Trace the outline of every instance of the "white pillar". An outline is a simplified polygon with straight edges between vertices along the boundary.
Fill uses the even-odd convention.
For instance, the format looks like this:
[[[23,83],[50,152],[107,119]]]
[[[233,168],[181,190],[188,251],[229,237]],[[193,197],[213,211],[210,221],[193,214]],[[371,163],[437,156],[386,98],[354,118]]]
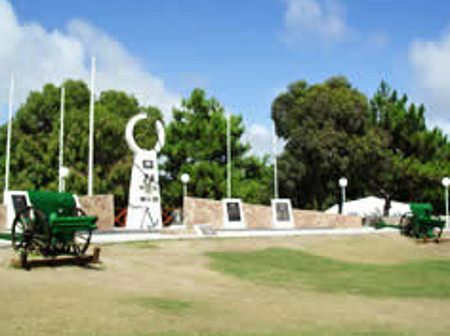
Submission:
[[[231,121],[231,115],[232,114],[228,113],[227,118],[227,198],[231,198],[232,193],[231,172]]]
[[[444,186],[445,190],[445,202],[446,220],[446,228],[449,229],[449,194],[450,178],[446,177],[445,176],[442,180],[442,185]]]
[[[273,124],[273,145],[274,165],[274,198],[277,199],[279,198],[278,181],[278,169],[277,165],[278,145],[278,140],[276,132],[275,124]]]
[[[346,190],[345,190],[348,184],[348,180],[344,177],[342,177],[339,181],[339,185],[341,188],[341,193],[342,201],[341,199],[342,204],[341,209],[341,214],[344,214],[344,210],[346,195]]]
[[[14,75],[11,75],[11,83],[9,95],[9,108],[8,117],[7,136],[6,153],[5,174],[5,183],[4,190],[7,191],[9,190],[9,183],[10,161],[10,148],[11,144],[12,122],[12,114],[13,104],[14,82]]]
[[[342,214],[344,214],[344,209],[346,198],[346,188],[344,187],[342,187]]]
[[[449,188],[447,185],[445,188],[445,197],[446,215],[446,228],[449,229]]]
[[[63,192],[65,188],[64,183],[65,185],[61,172],[64,162],[64,119],[65,97],[65,89],[63,86],[61,89],[61,94],[60,115],[60,131],[59,152],[59,167],[58,171],[59,183],[59,192]]]
[[[93,195],[93,177],[94,155],[94,114],[95,92],[95,57],[92,57],[91,64],[91,89],[90,108],[89,131],[89,150],[88,173],[88,195],[91,196]]]

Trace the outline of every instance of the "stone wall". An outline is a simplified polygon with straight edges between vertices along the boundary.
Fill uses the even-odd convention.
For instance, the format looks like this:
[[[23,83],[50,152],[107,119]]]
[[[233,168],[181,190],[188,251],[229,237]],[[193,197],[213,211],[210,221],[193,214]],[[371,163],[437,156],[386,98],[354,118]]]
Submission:
[[[190,227],[197,224],[208,224],[215,229],[223,229],[223,209],[221,201],[210,200],[190,197],[185,197],[183,206],[184,224]],[[362,228],[362,217],[327,214],[323,212],[293,209],[293,215],[295,228]],[[267,229],[272,228],[272,208],[268,206],[245,204],[244,202],[243,207],[245,225],[250,229]]]
[[[97,223],[99,230],[106,230],[110,229],[114,227],[114,195],[95,195],[93,196],[79,196],[79,200],[81,207],[86,213],[88,215],[98,216],[99,219]]]
[[[0,204],[0,232],[5,230],[6,226],[7,216],[6,218],[7,211],[6,206],[2,204],[1,206]]]

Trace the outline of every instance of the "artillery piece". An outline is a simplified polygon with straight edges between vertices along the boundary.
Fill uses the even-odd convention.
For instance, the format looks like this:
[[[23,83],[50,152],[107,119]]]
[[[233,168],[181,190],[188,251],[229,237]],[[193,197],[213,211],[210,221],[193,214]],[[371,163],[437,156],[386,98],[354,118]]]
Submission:
[[[97,220],[97,216],[87,216],[82,209],[78,207],[76,197],[70,193],[64,193],[33,191],[27,193],[30,206],[27,205],[17,212],[12,225],[11,236],[11,241],[13,249],[20,252],[21,258],[21,264],[25,267],[29,253],[39,254],[45,257],[55,257],[59,255],[73,255],[79,257],[84,255],[88,248],[90,243],[92,232],[97,228],[96,224]]]
[[[406,236],[426,241],[432,238],[435,242],[439,242],[446,222],[433,216],[433,206],[428,203],[413,203],[409,205],[411,211],[405,214],[401,217],[399,225],[388,225],[382,219],[374,226],[378,229],[389,228],[399,229],[401,233]]]

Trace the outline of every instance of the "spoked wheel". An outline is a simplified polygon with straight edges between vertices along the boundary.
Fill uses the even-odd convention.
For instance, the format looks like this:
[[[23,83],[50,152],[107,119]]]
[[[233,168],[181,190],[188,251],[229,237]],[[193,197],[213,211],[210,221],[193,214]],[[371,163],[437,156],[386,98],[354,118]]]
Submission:
[[[15,250],[27,249],[30,247],[33,234],[33,226],[32,221],[33,221],[31,208],[26,208],[21,212],[17,214],[13,222],[11,238],[12,248]]]
[[[412,220],[409,213],[405,214],[401,217],[400,222],[401,233],[409,237],[413,237],[414,235],[414,230],[412,222]]]
[[[92,234],[92,230],[85,230],[83,231],[76,231],[74,234],[72,245],[73,253],[77,256],[82,256],[87,250],[89,246]],[[81,216],[86,216],[85,212],[81,209],[80,208],[76,208],[74,212],[74,216],[78,217]]]
[[[12,246],[14,250],[20,251],[21,255],[22,264],[26,263],[28,253],[32,252],[39,253],[45,256],[49,253],[50,239],[51,240],[49,226],[45,216],[41,210],[31,207],[27,207],[17,214],[14,220],[12,230]]]
[[[440,239],[442,235],[443,231],[443,227],[442,227],[437,226],[432,229],[434,237],[433,237],[435,242],[438,243],[440,242]]]

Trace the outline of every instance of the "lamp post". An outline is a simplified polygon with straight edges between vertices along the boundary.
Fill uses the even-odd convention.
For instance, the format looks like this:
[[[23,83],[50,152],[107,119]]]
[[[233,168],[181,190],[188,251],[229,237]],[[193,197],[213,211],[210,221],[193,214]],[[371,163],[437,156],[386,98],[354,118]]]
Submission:
[[[185,174],[187,173],[181,175],[181,181],[183,185],[183,196],[184,198],[187,197],[187,186],[190,180],[190,178],[189,174]]]
[[[449,226],[449,194],[450,178],[446,177],[442,179],[442,185],[444,186],[445,190],[445,202],[446,220],[446,227],[448,230]]]
[[[341,204],[340,213],[343,214],[344,212],[344,207],[346,195],[345,194],[345,188],[346,188],[348,184],[348,180],[344,177],[342,177],[339,181],[339,185],[341,189]]]
[[[60,166],[59,171],[59,175],[60,187],[59,192],[65,192],[65,182],[66,178],[70,175],[70,171],[68,167],[64,166]]]

